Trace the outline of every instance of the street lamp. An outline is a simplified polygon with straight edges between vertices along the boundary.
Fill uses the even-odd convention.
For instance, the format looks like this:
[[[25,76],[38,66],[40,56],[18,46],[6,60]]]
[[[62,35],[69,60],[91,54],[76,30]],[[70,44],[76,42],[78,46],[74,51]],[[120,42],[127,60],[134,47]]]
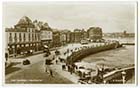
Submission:
[[[124,71],[120,72],[122,73],[122,76],[123,84],[125,84],[126,80],[125,81],[126,76],[126,72]]]

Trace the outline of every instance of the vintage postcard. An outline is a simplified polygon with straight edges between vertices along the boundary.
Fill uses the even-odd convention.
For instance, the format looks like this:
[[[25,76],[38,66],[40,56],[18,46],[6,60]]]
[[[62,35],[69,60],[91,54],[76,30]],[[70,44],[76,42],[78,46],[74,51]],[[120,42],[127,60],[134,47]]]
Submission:
[[[81,1],[73,2],[41,2],[3,2],[3,26],[2,24],[4,35],[4,53],[3,51],[5,57],[3,61],[4,65],[4,84],[69,84],[87,84],[91,85],[110,84],[133,84],[133,85],[137,84],[137,19],[137,2],[130,2],[126,1],[120,2],[99,2],[95,1],[89,2],[79,2]]]

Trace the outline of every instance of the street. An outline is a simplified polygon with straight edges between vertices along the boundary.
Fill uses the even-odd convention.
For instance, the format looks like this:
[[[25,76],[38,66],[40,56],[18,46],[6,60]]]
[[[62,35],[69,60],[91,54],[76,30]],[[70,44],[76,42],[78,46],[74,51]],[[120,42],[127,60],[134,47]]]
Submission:
[[[19,84],[20,83],[24,84],[29,83],[33,84],[33,83],[37,84],[36,83],[40,84],[40,83],[44,84],[43,83],[47,84],[45,83],[52,84],[59,84],[63,83],[67,84],[68,83],[73,83],[67,79],[66,79],[58,74],[59,73],[53,72],[54,77],[52,77],[47,73],[44,71],[43,66],[43,61],[41,61],[39,62],[34,64],[27,68],[26,68],[19,72],[13,75],[7,79],[6,78],[6,83],[15,83]]]
[[[70,72],[62,70],[62,65],[66,63],[63,63],[59,62],[56,64],[55,60],[52,65],[48,66],[53,72],[53,78],[50,74],[50,73],[45,72],[46,68],[45,63],[45,59],[52,59],[54,57],[55,53],[54,49],[52,52],[51,50],[51,55],[47,56],[49,57],[44,57],[44,55],[45,53],[33,55],[25,58],[19,58],[10,60],[13,62],[19,62],[14,66],[13,66],[10,68],[6,69],[6,78],[5,82],[9,84],[13,84],[11,83],[18,84],[24,84],[28,83],[35,84],[67,84],[77,84],[78,82],[79,76],[78,76],[75,74],[70,74]],[[69,44],[61,47],[60,46],[58,50],[60,51],[61,55],[58,56],[66,60],[67,54],[65,56],[64,54],[67,50],[67,49],[71,50],[76,51],[76,48],[79,48],[85,46],[90,46],[94,45],[95,46],[103,44],[104,43],[90,43],[85,45],[77,44]],[[31,64],[29,65],[24,65],[22,64],[23,60],[26,59],[30,60]],[[90,55],[95,58],[93,60],[97,60],[96,59],[95,57],[98,55],[98,54],[93,55]],[[99,54],[100,54],[108,52],[112,52],[113,50],[112,51],[108,51],[100,53]],[[95,62],[91,61],[89,62],[95,63],[97,62],[93,61]],[[72,53],[70,52],[68,55],[69,55]],[[115,60],[117,59],[113,59],[113,61]],[[118,51],[117,49],[116,53]],[[55,59],[57,58],[56,56]],[[98,60],[100,60],[99,58]],[[21,63],[19,63],[20,61]],[[90,58],[91,60],[91,57]]]
[[[78,78],[75,79],[76,76],[74,75],[70,75],[70,73],[69,73],[65,71],[65,72],[60,70],[61,68],[61,63],[57,65],[55,65],[55,64],[50,67],[53,69],[53,73],[54,77],[51,77],[50,74],[46,73],[45,70],[45,63],[44,63],[46,58],[53,58],[54,52],[55,51],[51,51],[51,55],[48,57],[43,57],[44,53],[42,54],[35,55],[27,57],[26,58],[26,59],[30,60],[31,64],[29,65],[22,65],[22,63],[20,63],[10,68],[6,69],[6,77],[5,79],[6,83],[23,83],[21,84],[26,83],[38,83],[59,84],[73,83],[74,82],[76,83]],[[70,44],[63,47],[60,47],[59,51],[60,51],[63,57],[63,53],[66,52],[67,49],[73,49],[78,48],[82,46],[90,46],[94,44],[80,45],[82,44]],[[22,62],[25,58],[19,58],[17,59],[12,59],[15,63],[16,61],[18,62]],[[15,69],[16,70],[12,70],[12,72],[8,72],[9,70],[11,71],[11,69]],[[64,75],[65,73],[65,77]]]

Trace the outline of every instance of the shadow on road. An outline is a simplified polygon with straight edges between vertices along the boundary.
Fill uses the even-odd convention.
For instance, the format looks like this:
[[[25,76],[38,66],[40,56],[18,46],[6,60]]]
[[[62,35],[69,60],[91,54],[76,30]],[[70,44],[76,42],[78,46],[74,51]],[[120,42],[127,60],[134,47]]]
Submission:
[[[22,68],[17,67],[13,67],[14,65],[21,64],[19,63],[12,63],[10,67],[6,68],[5,69],[5,75],[7,75],[16,71],[20,70]]]

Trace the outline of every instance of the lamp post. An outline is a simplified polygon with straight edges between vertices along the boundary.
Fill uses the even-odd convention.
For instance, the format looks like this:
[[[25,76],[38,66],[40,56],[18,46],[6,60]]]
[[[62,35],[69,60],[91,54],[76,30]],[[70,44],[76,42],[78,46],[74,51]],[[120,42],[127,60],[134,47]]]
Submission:
[[[124,85],[126,81],[125,79],[126,77],[126,72],[124,71],[120,72],[122,73],[122,79]]]

